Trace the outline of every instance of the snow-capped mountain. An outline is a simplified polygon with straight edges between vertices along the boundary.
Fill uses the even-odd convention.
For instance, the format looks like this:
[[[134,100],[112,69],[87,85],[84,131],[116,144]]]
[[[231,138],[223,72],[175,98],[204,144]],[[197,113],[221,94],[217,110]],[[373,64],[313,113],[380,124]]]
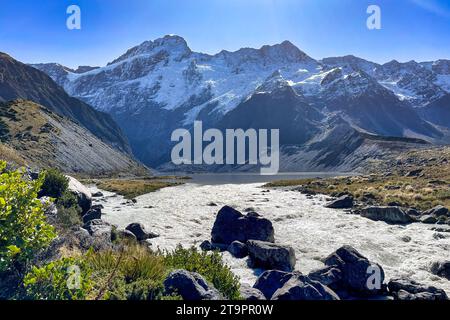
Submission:
[[[394,61],[381,65],[353,56],[338,57],[315,60],[288,41],[258,49],[245,48],[232,52],[225,51],[212,55],[192,51],[184,39],[178,36],[170,35],[153,41],[147,41],[129,50],[106,66],[92,70],[86,69],[75,71],[56,64],[42,64],[33,66],[47,73],[71,95],[81,99],[98,109],[109,113],[116,119],[127,135],[136,156],[148,164],[157,165],[166,161],[170,150],[170,132],[179,127],[190,128],[194,120],[203,120],[206,126],[237,125],[245,126],[256,125],[285,129],[287,137],[303,137],[287,141],[302,144],[311,142],[327,128],[336,114],[353,128],[367,134],[420,138],[432,142],[441,141],[446,133],[441,130],[442,123],[432,123],[435,117],[429,115],[426,122],[420,117],[417,110],[435,101],[448,101],[442,98],[450,92],[449,60],[419,63],[413,62],[401,63]]]

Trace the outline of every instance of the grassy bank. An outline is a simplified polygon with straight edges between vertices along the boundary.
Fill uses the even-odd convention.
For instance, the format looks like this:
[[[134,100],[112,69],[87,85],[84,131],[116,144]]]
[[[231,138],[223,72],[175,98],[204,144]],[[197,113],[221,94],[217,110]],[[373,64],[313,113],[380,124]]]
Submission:
[[[276,181],[266,184],[265,187],[295,187],[306,193],[317,193],[335,196],[344,193],[352,194],[359,202],[381,205],[387,205],[398,204],[402,206],[425,210],[439,204],[450,208],[450,148],[435,148],[408,152],[386,162],[378,172],[368,175],[319,179],[305,179]]]
[[[138,196],[157,191],[163,188],[175,186],[183,184],[187,177],[182,177],[168,176],[166,177],[151,177],[141,178],[119,179],[95,179],[85,180],[82,182],[94,184],[101,189],[119,194],[128,199],[132,199]]]

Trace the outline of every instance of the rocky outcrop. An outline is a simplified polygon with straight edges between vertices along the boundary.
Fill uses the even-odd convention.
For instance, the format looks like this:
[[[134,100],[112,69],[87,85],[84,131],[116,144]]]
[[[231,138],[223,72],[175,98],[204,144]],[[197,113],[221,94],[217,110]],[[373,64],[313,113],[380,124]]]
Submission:
[[[414,281],[405,279],[392,279],[388,284],[388,288],[391,295],[397,300],[448,300],[447,295],[444,290],[431,286],[426,286]]]
[[[371,206],[373,207],[368,207],[361,210],[361,216],[368,218],[375,221],[383,221],[387,223],[394,224],[405,224],[410,223],[414,221],[414,219],[406,213],[403,209],[399,207],[379,206]]]
[[[347,291],[358,296],[368,296],[380,294],[383,290],[383,284],[385,275],[383,268],[379,265],[370,261],[356,250],[350,246],[343,246],[337,250],[325,259],[325,264],[333,268],[317,273],[313,274],[316,279],[324,278],[329,279],[328,284],[334,288]],[[334,268],[340,270],[340,276],[336,270],[331,274],[328,273]]]
[[[441,205],[439,205],[429,210],[424,212],[424,215],[430,215],[436,217],[445,216],[449,216],[449,209]]]
[[[297,277],[293,277],[283,285],[283,287],[277,290],[272,296],[272,300],[340,300],[337,294],[332,290],[326,286],[317,281],[312,280],[305,276],[301,275]]]
[[[246,244],[243,243],[238,241],[234,241],[228,246],[227,251],[231,254],[236,258],[243,258],[247,256],[248,254],[248,250]]]
[[[68,190],[74,194],[77,198],[78,204],[82,210],[82,215],[83,215],[88,212],[92,205],[92,195],[89,189],[82,184],[76,179],[70,176],[67,176],[68,180],[69,178]]]
[[[247,243],[247,247],[250,260],[252,267],[267,269],[272,269],[284,271],[291,271],[294,269],[296,261],[295,254],[293,248],[288,246],[278,245],[273,243],[255,240],[248,240]]]
[[[262,273],[258,278],[255,283],[253,287],[261,291],[266,298],[267,299],[271,299],[273,295],[278,289],[283,287],[283,285],[293,277],[299,276],[302,274],[298,272],[287,272],[276,270],[267,270]]]
[[[191,301],[196,300],[218,300],[222,299],[220,293],[213,287],[208,284],[202,276],[197,273],[191,272],[184,270],[175,270],[169,274],[169,276],[165,279],[164,284],[166,294],[171,295],[173,294],[181,296],[185,300]]]
[[[135,235],[138,241],[143,241],[145,240],[154,238],[159,237],[159,235],[155,233],[146,231],[144,226],[140,223],[130,223],[126,228],[126,229]]]
[[[87,213],[83,215],[82,220],[84,224],[85,224],[90,221],[96,219],[101,219],[101,217],[102,213],[100,208],[98,207],[94,208],[91,208]]]
[[[274,242],[274,230],[271,222],[254,212],[251,212],[246,215],[244,215],[238,211],[228,206],[224,206],[218,213],[212,229],[211,236],[213,243],[227,244],[228,245],[235,241],[239,241],[243,243],[247,242],[247,240],[259,240],[269,242]]]
[[[348,208],[352,208],[354,204],[354,200],[352,196],[348,195],[344,195],[330,202],[326,205],[327,208],[344,209]]]

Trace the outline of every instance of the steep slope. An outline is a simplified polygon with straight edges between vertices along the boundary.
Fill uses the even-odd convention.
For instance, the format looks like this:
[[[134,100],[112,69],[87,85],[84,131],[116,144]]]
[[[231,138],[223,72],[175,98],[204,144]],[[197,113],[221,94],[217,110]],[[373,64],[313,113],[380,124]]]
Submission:
[[[127,140],[118,126],[111,117],[110,115],[97,111],[85,103],[75,98],[71,97],[47,75],[43,72],[22,63],[5,54],[0,53],[0,102],[8,101],[21,98],[31,100],[45,106],[55,113],[69,118],[79,123],[105,142],[125,152],[131,152]]]
[[[50,167],[55,167],[67,172],[95,176],[117,174],[122,173],[130,175],[146,174],[148,170],[130,157],[100,140],[87,130],[69,119],[56,114],[48,109],[31,101],[21,100],[16,100],[8,103],[0,103],[0,125],[3,129],[0,135],[1,151],[0,158],[8,160],[20,165],[26,165],[37,168]]]
[[[377,135],[405,137],[419,137],[433,139],[442,137],[442,133],[428,123],[421,119],[417,113],[408,102],[399,100],[397,96],[392,92],[381,86],[378,82],[363,71],[357,71],[347,75],[338,75],[327,82],[322,82],[322,89],[318,100],[323,107],[332,112],[337,111],[343,113],[346,119],[361,130]]]
[[[430,103],[424,107],[419,111],[423,118],[434,124],[445,127],[450,128],[450,94],[446,94],[446,95]]]

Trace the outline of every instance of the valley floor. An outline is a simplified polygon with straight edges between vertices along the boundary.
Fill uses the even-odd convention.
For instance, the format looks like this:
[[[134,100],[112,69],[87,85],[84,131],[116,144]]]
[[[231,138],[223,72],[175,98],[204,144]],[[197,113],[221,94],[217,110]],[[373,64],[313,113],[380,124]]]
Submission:
[[[272,221],[275,229],[275,239],[277,243],[289,245],[295,249],[297,260],[296,269],[305,272],[324,266],[321,260],[341,246],[349,244],[373,261],[380,263],[385,270],[387,279],[402,276],[441,288],[450,293],[450,281],[437,277],[430,272],[430,267],[433,262],[446,257],[450,246],[450,234],[446,232],[437,232],[432,230],[432,225],[416,223],[405,226],[376,222],[356,215],[348,214],[341,210],[324,208],[327,197],[323,195],[310,197],[299,192],[265,188],[262,183],[239,184],[203,185],[189,183],[164,189],[137,197],[137,203],[128,202],[121,196],[105,191],[103,196],[95,201],[105,206],[103,219],[122,228],[132,222],[142,222],[147,229],[161,236],[150,240],[153,248],[172,249],[178,244],[188,247],[192,245],[198,246],[203,240],[210,239],[216,212],[224,205],[230,205],[241,211],[254,210]],[[231,267],[233,272],[241,277],[241,282],[253,285],[259,271],[247,268],[246,259],[236,259],[224,251],[224,259]],[[92,191],[98,191],[97,187],[91,186]]]

